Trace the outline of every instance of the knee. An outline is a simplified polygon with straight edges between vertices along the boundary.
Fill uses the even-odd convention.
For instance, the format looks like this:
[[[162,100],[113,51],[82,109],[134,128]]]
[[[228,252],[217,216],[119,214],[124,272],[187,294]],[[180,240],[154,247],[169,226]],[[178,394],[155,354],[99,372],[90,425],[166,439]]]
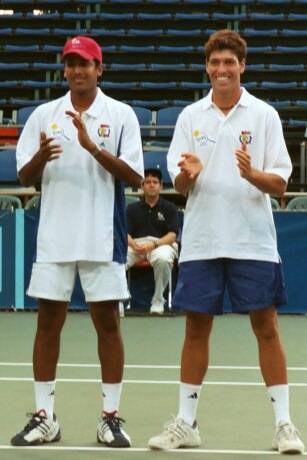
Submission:
[[[277,325],[275,321],[256,321],[252,322],[252,328],[255,335],[257,339],[262,340],[270,340],[276,338],[278,335],[278,329]]]
[[[209,315],[206,315],[202,313],[189,312],[187,313],[186,330],[186,338],[191,341],[200,341],[202,342],[208,340],[210,335],[213,323],[213,317]]]
[[[106,338],[107,337],[116,336],[120,334],[120,325],[118,311],[116,306],[113,302],[106,305],[100,305],[96,308],[91,305],[91,313],[93,322],[98,335],[100,337]]]
[[[172,265],[172,259],[167,255],[163,255],[163,254],[156,257],[152,260],[151,259],[151,264],[155,269],[155,267],[159,268],[163,268],[165,267],[170,268]]]
[[[46,308],[40,308],[39,311],[37,325],[37,332],[45,335],[46,336],[59,335],[61,331],[65,321],[66,317],[66,310],[59,308],[55,307],[54,309]]]

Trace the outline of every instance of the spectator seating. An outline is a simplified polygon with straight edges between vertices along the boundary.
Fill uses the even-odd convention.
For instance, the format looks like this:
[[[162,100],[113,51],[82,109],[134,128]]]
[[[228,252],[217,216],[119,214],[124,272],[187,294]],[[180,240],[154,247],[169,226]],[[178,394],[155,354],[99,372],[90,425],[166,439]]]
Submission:
[[[163,108],[157,111],[156,121],[157,129],[157,137],[164,137],[171,138],[173,133],[173,129],[164,129],[169,128],[175,125],[178,117],[183,108],[179,107],[169,107],[167,108]]]
[[[277,211],[275,210],[280,210],[281,208],[279,203],[278,200],[272,197],[270,197],[271,204],[272,208],[272,210]]]
[[[17,173],[16,164],[16,149],[0,149],[0,183],[6,185],[14,185],[19,184]]]
[[[248,64],[242,82],[253,94],[269,101],[280,112],[290,153],[294,157],[305,128],[307,57],[307,47],[304,42],[307,21],[306,0],[197,0],[85,0],[81,2],[74,0],[36,0],[32,2],[25,0],[2,0],[1,7],[9,13],[0,15],[0,66],[2,78],[0,84],[0,98],[3,102],[2,119],[8,120],[14,110],[61,96],[67,89],[66,83],[62,81],[61,49],[67,37],[82,33],[94,36],[103,47],[106,70],[101,86],[104,91],[111,96],[146,109],[153,111],[168,107],[183,106],[204,96],[210,87],[204,68],[203,44],[212,31],[227,27],[241,32],[248,41]],[[172,130],[164,130],[165,140],[170,138]],[[150,137],[155,131],[143,131],[143,135]],[[40,10],[40,14],[34,14],[34,8]],[[298,176],[295,163],[294,178]]]
[[[296,197],[291,199],[288,203],[286,209],[290,211],[307,211],[307,197],[305,196],[301,196],[303,197]]]
[[[26,202],[25,207],[26,210],[33,209],[38,209],[40,205],[40,195],[36,195],[34,196],[33,196]]]
[[[11,212],[12,212],[16,209],[22,208],[22,203],[20,199],[18,197],[9,195],[0,195],[0,209],[3,210],[8,210]]]
[[[17,111],[16,122],[19,125],[24,125],[30,115],[36,107],[37,106],[26,106],[28,107],[23,107],[18,109]]]
[[[167,168],[166,152],[164,151],[146,151],[148,152],[144,152],[144,165],[145,169],[150,168],[160,169],[162,173],[162,177],[164,186],[168,187],[172,186],[171,178],[170,177]]]

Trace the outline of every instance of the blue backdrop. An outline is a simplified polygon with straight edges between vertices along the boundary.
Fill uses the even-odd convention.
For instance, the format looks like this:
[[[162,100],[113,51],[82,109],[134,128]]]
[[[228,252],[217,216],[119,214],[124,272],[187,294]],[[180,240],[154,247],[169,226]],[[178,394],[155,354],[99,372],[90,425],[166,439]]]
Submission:
[[[36,308],[36,301],[25,295],[25,289],[28,285],[30,276],[32,263],[35,253],[35,248],[37,221],[37,210],[18,210],[13,213],[6,211],[0,211],[0,308]],[[289,301],[287,306],[280,307],[280,311],[287,313],[307,313],[307,212],[290,212],[283,211],[274,213],[279,247],[279,252],[283,262]],[[132,285],[134,305],[149,305],[152,288],[152,280],[146,278],[146,283],[142,282],[139,290],[137,284]],[[72,301],[73,308],[80,309],[86,308],[79,280],[77,279]],[[227,300],[225,304],[227,309]]]

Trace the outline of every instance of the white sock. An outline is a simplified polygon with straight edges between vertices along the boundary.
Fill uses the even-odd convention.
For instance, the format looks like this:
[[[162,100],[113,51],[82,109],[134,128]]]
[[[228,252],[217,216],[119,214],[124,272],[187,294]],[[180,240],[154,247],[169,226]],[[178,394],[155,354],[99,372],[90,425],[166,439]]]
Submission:
[[[102,384],[103,406],[103,412],[109,413],[113,413],[118,412],[119,408],[121,394],[122,388],[122,383],[113,384],[103,383]]]
[[[40,382],[36,381],[34,383],[35,394],[36,406],[36,411],[44,410],[49,417],[53,417],[54,406],[55,392],[55,381]]]
[[[187,423],[192,426],[196,419],[196,415],[201,388],[201,385],[197,385],[187,384],[182,382],[180,383],[179,406],[179,412],[176,418],[181,418]]]
[[[267,388],[268,394],[272,403],[276,421],[276,426],[281,422],[291,422],[289,411],[289,388],[287,384],[277,385],[271,386]]]

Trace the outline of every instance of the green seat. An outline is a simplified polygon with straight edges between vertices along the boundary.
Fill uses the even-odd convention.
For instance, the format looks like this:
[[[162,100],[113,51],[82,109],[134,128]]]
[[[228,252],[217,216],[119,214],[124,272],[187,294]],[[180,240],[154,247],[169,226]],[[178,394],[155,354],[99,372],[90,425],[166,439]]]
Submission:
[[[272,208],[272,210],[280,210],[281,208],[279,203],[277,199],[270,197],[271,204]]]
[[[38,209],[39,207],[40,201],[40,197],[38,194],[37,196],[33,196],[32,198],[28,200],[25,206],[25,209]]]
[[[307,196],[302,196],[304,197],[296,197],[290,200],[287,205],[287,210],[296,211],[307,211]]]
[[[16,209],[22,208],[22,203],[20,199],[18,197],[9,195],[0,195],[0,209],[3,210],[8,210],[12,212]]]
[[[127,195],[129,194],[125,195],[126,205],[127,207],[130,204],[134,203],[139,201],[139,196],[133,195]]]

